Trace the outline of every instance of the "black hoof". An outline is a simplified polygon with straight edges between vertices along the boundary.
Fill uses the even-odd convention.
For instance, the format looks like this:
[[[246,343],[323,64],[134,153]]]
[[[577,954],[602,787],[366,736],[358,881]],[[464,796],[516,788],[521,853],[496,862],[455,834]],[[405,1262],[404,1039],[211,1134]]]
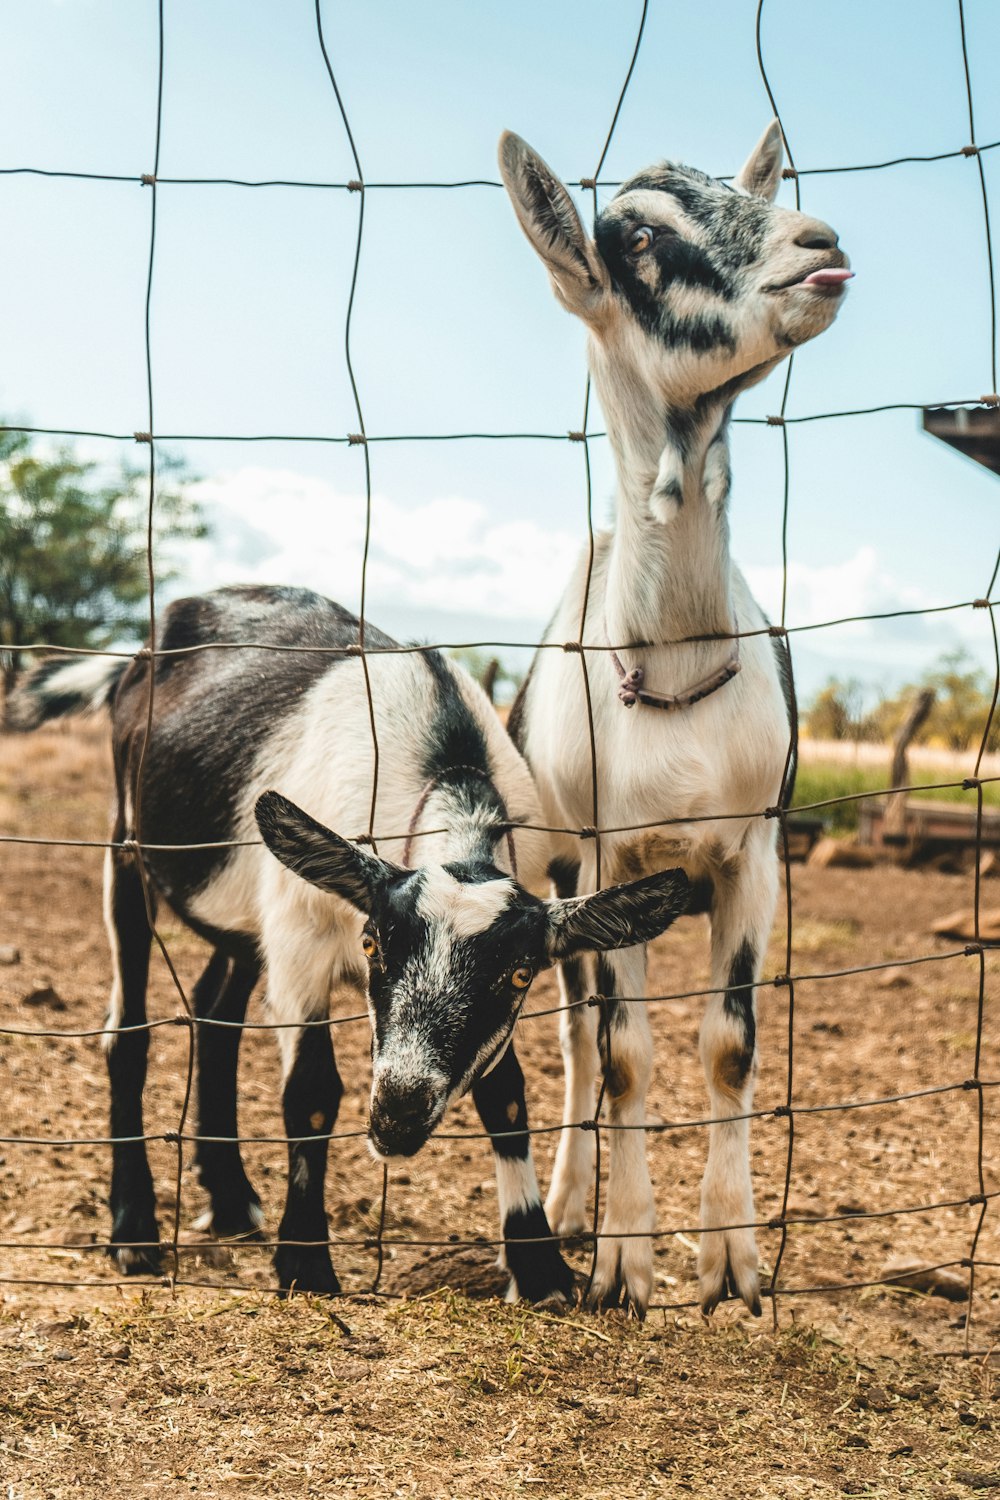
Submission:
[[[198,1224],[218,1240],[251,1242],[259,1241],[262,1237],[263,1214],[259,1199],[254,1193],[252,1197],[238,1200],[213,1197],[211,1210]]]
[[[574,1295],[574,1274],[562,1256],[556,1240],[551,1233],[544,1211],[539,1205],[532,1209],[508,1214],[504,1227],[506,1260],[519,1296],[534,1303],[561,1297],[570,1303]]]
[[[153,1211],[124,1210],[114,1217],[108,1253],[125,1276],[153,1275],[160,1276],[162,1271],[159,1228]]]
[[[617,1281],[603,1293],[592,1287],[585,1297],[585,1305],[589,1311],[605,1313],[619,1313],[630,1319],[645,1322],[647,1309],[632,1297],[624,1283]]]
[[[294,1292],[334,1296],[339,1294],[341,1290],[339,1281],[333,1268],[328,1249],[324,1246],[278,1246],[273,1262],[277,1274],[279,1295],[285,1297]]]

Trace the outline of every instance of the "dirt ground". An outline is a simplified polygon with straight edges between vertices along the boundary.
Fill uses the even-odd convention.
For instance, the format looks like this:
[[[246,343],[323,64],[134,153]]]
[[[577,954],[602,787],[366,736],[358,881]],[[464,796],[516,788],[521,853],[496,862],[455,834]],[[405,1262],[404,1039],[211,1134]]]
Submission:
[[[655,1305],[646,1324],[504,1306],[493,1253],[497,1202],[487,1141],[437,1138],[389,1179],[380,1297],[371,1297],[382,1178],[359,1135],[334,1145],[328,1187],[335,1263],[349,1299],[275,1301],[266,1250],[210,1245],[190,1227],[205,1204],[184,1150],[177,1287],[123,1285],[96,1243],[106,1238],[107,1146],[0,1143],[0,1500],[99,1495],[110,1484],[136,1495],[485,1495],[956,1496],[1000,1486],[1000,1372],[989,1352],[1000,1346],[1000,1203],[989,1200],[977,1253],[969,1358],[962,1358],[969,1303],[882,1285],[816,1295],[807,1288],[880,1281],[888,1262],[961,1263],[977,1225],[979,1092],[958,1087],[891,1104],[826,1112],[821,1107],[961,1084],[974,1073],[980,961],[930,933],[933,920],[973,901],[970,875],[793,867],[793,972],[798,976],[935,954],[940,960],[895,970],[795,982],[793,1095],[795,1114],[787,1242],[780,1268],[776,1331],[726,1303],[707,1326],[692,1305],[704,1129],[705,1099],[696,1047],[701,1000],[664,998],[651,1005],[658,1054],[650,1110],[649,1153],[658,1211]],[[100,1028],[108,985],[99,849],[0,845],[0,960],[0,1026],[32,1030]],[[111,783],[102,733],[78,726],[0,742],[0,832],[103,839]],[[106,1083],[99,1039],[0,1034],[0,1137],[96,1138],[106,1134]],[[266,1031],[248,1031],[242,1052],[241,1131],[251,1136],[282,1134],[276,1050]],[[177,1130],[186,1080],[187,1030],[169,1024],[152,1031],[146,1131]],[[562,1070],[554,1015],[519,1024],[532,1125],[559,1122]],[[708,983],[705,920],[690,919],[653,946],[651,993],[670,996]],[[775,987],[760,992],[758,1109],[782,1106],[788,1081],[789,989]],[[752,1158],[759,1219],[780,1215],[789,1145],[789,1120],[775,1114],[754,1122]],[[334,1041],[347,1090],[337,1130],[364,1132],[368,1078],[366,1020],[338,1026]],[[276,1141],[244,1148],[272,1233],[280,1213],[285,1151]],[[997,957],[989,955],[980,1078],[1000,1081]],[[163,1230],[172,1233],[176,1204],[177,1145],[151,1144]],[[194,981],[205,950],[166,913],[160,926],[185,985]],[[999,1089],[983,1090],[984,1188],[997,1192]],[[150,1011],[156,1021],[180,1009],[163,961],[155,962]],[[764,973],[786,967],[783,908]],[[555,1005],[555,984],[545,975],[531,991],[534,1011]],[[466,1102],[445,1123],[445,1135],[479,1128]],[[547,1182],[556,1136],[536,1138],[539,1176]],[[782,1236],[760,1231],[761,1261],[773,1268]],[[357,1014],[357,994],[335,996],[334,1014]],[[1000,906],[1000,882],[984,881],[984,904]],[[573,1262],[585,1272],[590,1253],[577,1247]]]

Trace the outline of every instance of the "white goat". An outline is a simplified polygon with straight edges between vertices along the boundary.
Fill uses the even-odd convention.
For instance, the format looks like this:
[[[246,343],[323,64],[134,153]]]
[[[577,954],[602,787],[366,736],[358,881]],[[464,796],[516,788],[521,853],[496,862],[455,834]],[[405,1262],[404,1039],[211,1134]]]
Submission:
[[[702,1306],[709,1313],[728,1289],[761,1312],[746,1120],[755,1072],[755,992],[773,917],[777,888],[776,821],[753,815],[778,803],[786,761],[794,762],[794,712],[789,659],[730,558],[728,425],[734,398],[834,320],[850,272],[831,227],[774,203],[783,161],[779,126],[771,123],[731,187],[688,167],[663,162],[628,180],[597,219],[593,239],[585,232],[567,189],[519,136],[503,135],[500,168],[522,228],[546,266],[558,301],[585,322],[593,381],[604,411],[618,478],[615,527],[597,537],[592,574],[585,554],[547,632],[547,642],[583,641],[593,709],[599,820],[608,829],[655,822],[655,828],[600,836],[603,881],[678,864],[711,894],[711,996],[701,1030],[701,1050],[713,1115],[703,1187],[699,1271]],[[641,1317],[651,1291],[654,1205],[642,1130],[653,1049],[645,1006],[646,948],[639,946],[600,958],[596,990],[609,998],[600,1034],[596,1009],[578,1005],[563,1011],[561,1036],[567,1072],[564,1122],[571,1127],[592,1115],[598,1045],[604,1062],[611,1131],[607,1203],[590,1296],[595,1306],[625,1303]],[[536,778],[548,821],[570,829],[593,823],[593,771],[584,676],[577,656],[549,649],[538,652],[510,727]],[[586,1196],[593,1177],[591,1134],[570,1127],[562,1132],[547,1209],[554,1231],[569,1234],[587,1227]],[[598,886],[596,845],[567,841],[563,852],[576,877],[563,886],[589,893]],[[578,961],[562,968],[564,1002],[581,999],[591,982]]]

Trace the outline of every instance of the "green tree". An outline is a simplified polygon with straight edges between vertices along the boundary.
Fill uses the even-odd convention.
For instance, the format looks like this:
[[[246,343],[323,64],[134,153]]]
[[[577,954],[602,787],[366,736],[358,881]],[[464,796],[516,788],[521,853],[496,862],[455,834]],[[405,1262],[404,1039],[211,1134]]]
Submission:
[[[985,671],[975,666],[972,658],[964,648],[958,648],[942,656],[922,680],[921,686],[933,688],[936,694],[935,702],[921,739],[942,742],[950,749],[961,751],[978,745],[984,732],[992,698],[992,681]],[[996,747],[998,725],[991,725],[990,748]]]
[[[868,724],[864,709],[864,685],[856,679],[842,680],[831,677],[813,700],[804,716],[804,725],[810,737],[817,740],[857,740],[867,738]]]
[[[0,669],[8,692],[23,664],[25,644],[103,648],[118,640],[142,637],[148,618],[148,580],[146,550],[148,472],[125,464],[109,481],[99,478],[97,464],[81,460],[67,447],[46,458],[34,454],[27,435],[0,431]],[[157,584],[177,575],[168,558],[159,556],[162,545],[176,539],[204,537],[206,529],[197,506],[184,490],[185,468],[181,461],[158,454],[153,537]]]

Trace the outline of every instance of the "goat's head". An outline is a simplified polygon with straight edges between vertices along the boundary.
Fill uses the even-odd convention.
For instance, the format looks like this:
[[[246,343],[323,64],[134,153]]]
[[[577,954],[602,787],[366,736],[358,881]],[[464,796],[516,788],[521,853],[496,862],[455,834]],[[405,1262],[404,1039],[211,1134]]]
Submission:
[[[688,906],[688,882],[682,870],[669,870],[586,897],[567,900],[540,900],[491,863],[471,861],[406,870],[367,852],[322,826],[278,793],[269,790],[257,801],[257,820],[264,841],[281,862],[300,877],[352,904],[365,918],[361,941],[368,970],[367,993],[373,1031],[373,1068],[369,1140],[378,1157],[411,1156],[424,1144],[452,1100],[465,1093],[502,1055],[535,974],[555,961],[585,951],[604,951],[646,942],[665,930]]]
[[[773,203],[781,179],[782,147],[780,127],[772,121],[731,186],[685,166],[665,161],[629,178],[597,218],[592,239],[585,231],[567,189],[523,139],[509,132],[502,135],[499,151],[501,172],[521,226],[548,270],[557,299],[586,323],[592,336],[592,361],[606,405],[608,384],[617,387],[625,401],[689,408],[713,391],[730,396],[761,377],[795,347],[823,332],[836,315],[850,271],[834,230],[826,223]]]

